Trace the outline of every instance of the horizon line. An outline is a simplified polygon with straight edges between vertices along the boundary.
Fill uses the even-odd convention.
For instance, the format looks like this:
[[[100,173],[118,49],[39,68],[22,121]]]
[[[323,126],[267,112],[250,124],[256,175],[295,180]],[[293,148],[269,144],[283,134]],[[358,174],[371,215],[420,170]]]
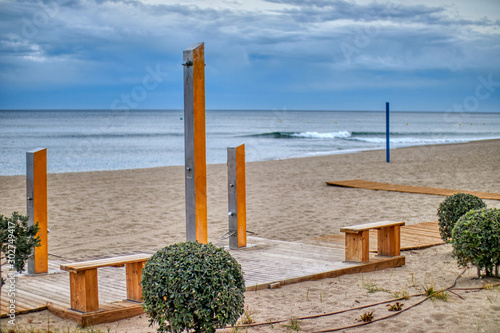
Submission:
[[[42,108],[38,109],[20,108],[19,109],[13,108],[6,109],[0,109],[0,112],[13,111],[116,111],[120,112],[131,111],[181,111],[185,110],[181,108],[165,109],[157,108],[133,109],[118,109],[114,110],[102,108],[93,108],[89,109],[77,108],[72,109],[70,108]],[[386,112],[385,109],[367,110],[361,110],[357,109],[349,110],[321,109],[288,109],[280,110],[275,108],[269,109],[247,109],[243,108],[239,109],[233,108],[212,108],[205,111],[252,111],[260,112],[265,111],[288,112],[288,111],[293,112]],[[431,110],[433,111],[425,110],[392,110],[389,112],[404,112],[427,113],[439,113],[437,112],[445,113],[449,112],[450,113],[500,113],[500,111],[471,111]]]

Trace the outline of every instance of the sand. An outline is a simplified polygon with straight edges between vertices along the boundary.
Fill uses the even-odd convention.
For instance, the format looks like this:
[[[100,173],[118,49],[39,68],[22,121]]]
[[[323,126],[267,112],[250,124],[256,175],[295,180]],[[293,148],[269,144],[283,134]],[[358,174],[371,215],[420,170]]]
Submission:
[[[427,186],[486,192],[500,192],[500,139],[459,144],[412,147],[391,150],[391,163],[385,163],[385,151],[369,151],[360,153],[247,163],[247,229],[259,237],[291,241],[309,242],[315,237],[338,233],[341,226],[383,220],[401,220],[409,224],[436,220],[437,207],[444,197],[429,195],[342,188],[326,186],[325,181],[356,179],[419,186]],[[88,259],[155,250],[167,245],[185,240],[184,181],[183,166],[146,169],[58,174],[48,174],[49,254],[72,260]],[[422,290],[421,284],[434,282],[439,287],[448,287],[460,271],[451,255],[451,245],[443,245],[424,250],[402,252],[407,256],[406,267],[285,286],[280,289],[246,293],[246,304],[257,321],[266,321],[272,318],[283,319],[344,309],[392,298],[391,294],[383,291],[369,293],[364,285],[373,282],[378,288],[393,291],[407,289],[410,294]],[[500,332],[500,290],[486,290],[479,292],[459,292],[463,299],[452,294],[448,301],[428,301],[394,318],[351,330],[355,332],[447,332]],[[209,241],[217,243],[227,229],[226,165],[208,165],[208,219]],[[0,214],[9,215],[13,211],[26,212],[24,176],[0,177]],[[361,313],[347,313],[342,315],[302,322],[302,330],[312,331],[354,324]],[[111,326],[111,332],[153,332],[144,315],[112,324],[99,325],[103,330]],[[46,311],[19,317],[18,324],[32,320],[32,324],[41,321],[40,327],[47,327]],[[486,280],[475,280],[476,272],[472,269],[459,280],[459,286],[481,286]],[[275,324],[274,328],[266,327],[248,329],[256,332],[287,331],[284,327]],[[389,313],[384,306],[375,309],[375,315],[380,317]],[[51,316],[55,326],[74,325]],[[484,200],[489,207],[500,208],[500,201]]]

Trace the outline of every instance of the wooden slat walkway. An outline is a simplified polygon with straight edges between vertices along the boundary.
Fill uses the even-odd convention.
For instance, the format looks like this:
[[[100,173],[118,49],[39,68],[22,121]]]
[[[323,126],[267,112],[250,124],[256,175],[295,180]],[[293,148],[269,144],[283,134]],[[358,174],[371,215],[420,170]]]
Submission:
[[[440,236],[438,222],[424,222],[422,223],[402,226],[400,230],[401,250],[406,250],[419,249],[442,244],[444,243]],[[342,234],[333,234],[314,238],[314,241],[326,242],[331,243],[335,247],[343,249],[345,242],[345,235],[341,233]],[[377,252],[377,230],[370,230],[370,239],[369,243],[370,247],[370,252]]]
[[[473,191],[465,191],[427,187],[423,187],[402,185],[383,183],[356,179],[354,180],[337,181],[331,182],[326,182],[327,185],[345,187],[379,190],[402,192],[411,193],[427,194],[449,196],[459,193],[471,194],[483,199],[500,200],[500,193],[493,193]]]
[[[288,242],[264,239],[255,237],[248,237],[248,243],[256,246],[229,251],[242,266],[247,290],[254,290],[303,281],[354,273],[377,270],[404,265],[404,256],[392,257],[372,257],[368,264],[354,263],[344,263],[344,250],[339,248],[325,247],[294,242]],[[36,276],[18,275],[16,283],[16,313],[23,313],[45,309],[48,301],[56,310],[56,314],[64,314],[70,303],[69,272],[59,270],[60,265],[68,262],[58,258],[49,261],[49,274]],[[100,307],[107,310],[128,307],[137,311],[137,304],[122,300],[126,299],[126,287],[125,268],[103,267],[98,270],[98,286]],[[10,300],[6,288],[2,288],[0,316],[5,318],[8,313],[7,307]]]

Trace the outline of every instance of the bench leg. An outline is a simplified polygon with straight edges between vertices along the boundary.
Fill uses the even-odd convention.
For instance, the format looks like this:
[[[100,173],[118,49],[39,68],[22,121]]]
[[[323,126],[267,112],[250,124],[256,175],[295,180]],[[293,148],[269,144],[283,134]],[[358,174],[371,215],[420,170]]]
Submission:
[[[382,228],[378,230],[378,255],[389,256],[400,256],[400,226],[393,226],[391,227]]]
[[[142,288],[140,284],[142,274],[142,270],[146,262],[137,262],[135,263],[130,263],[126,264],[126,269],[127,291],[127,299],[135,301],[142,302]]]
[[[369,231],[368,230],[357,233],[345,232],[345,261],[362,262],[369,262]]]
[[[99,311],[98,290],[97,269],[90,269],[90,270],[75,272],[70,272],[70,286],[71,308],[78,311],[85,312]]]

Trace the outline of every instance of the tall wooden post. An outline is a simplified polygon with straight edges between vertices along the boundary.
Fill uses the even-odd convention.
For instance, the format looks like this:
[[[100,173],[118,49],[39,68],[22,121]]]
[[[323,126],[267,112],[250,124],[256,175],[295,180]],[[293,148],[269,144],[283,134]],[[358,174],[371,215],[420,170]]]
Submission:
[[[246,223],[246,191],[245,168],[245,145],[243,144],[238,146],[227,148],[228,185],[229,221],[229,248],[245,247],[247,246]]]
[[[47,167],[46,148],[39,148],[26,153],[26,166],[27,174],[26,178],[27,208],[27,215],[29,216],[28,225],[31,226],[38,222],[39,230],[37,235],[40,237],[41,245],[35,248],[33,254],[28,260],[28,274],[48,273],[48,248],[47,225]]]
[[[185,189],[186,211],[186,241],[197,241],[204,244],[207,244],[207,222],[206,167],[205,108],[205,82],[204,43],[197,43],[183,51],[184,81],[184,108],[185,152]]]

